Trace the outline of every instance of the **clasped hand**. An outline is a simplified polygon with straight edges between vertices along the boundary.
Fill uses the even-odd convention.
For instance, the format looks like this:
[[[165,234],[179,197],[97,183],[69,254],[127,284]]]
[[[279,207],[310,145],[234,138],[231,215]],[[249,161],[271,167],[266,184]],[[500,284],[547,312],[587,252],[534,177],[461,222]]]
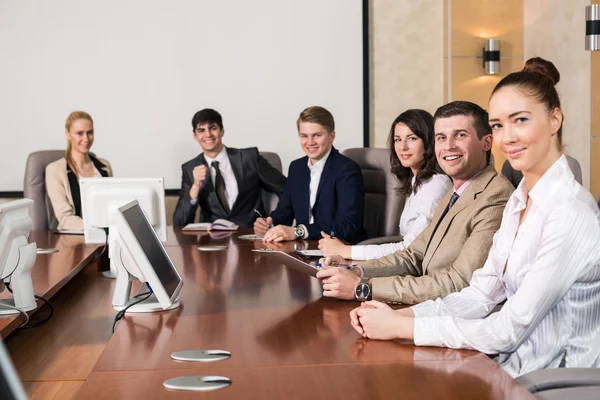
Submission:
[[[386,304],[378,301],[373,300],[361,303],[361,305],[350,312],[351,325],[361,336],[366,338],[383,340],[400,339],[406,339],[413,340],[414,336],[414,317],[409,316],[413,311],[403,312],[405,310],[394,310]]]

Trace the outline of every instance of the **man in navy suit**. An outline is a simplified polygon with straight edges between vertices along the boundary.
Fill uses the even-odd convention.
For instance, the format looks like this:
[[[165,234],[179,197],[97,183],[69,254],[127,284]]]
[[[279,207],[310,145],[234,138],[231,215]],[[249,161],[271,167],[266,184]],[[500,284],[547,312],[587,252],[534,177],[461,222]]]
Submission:
[[[314,106],[306,109],[301,113],[297,121],[297,126],[301,145],[307,156],[293,161],[290,165],[286,186],[276,210],[267,218],[258,218],[254,224],[255,234],[262,235],[265,242],[276,242],[303,239],[321,239],[321,232],[325,232],[353,244],[366,239],[366,232],[363,227],[364,199],[364,185],[361,170],[355,162],[340,154],[333,146],[335,135],[334,119],[331,113],[322,107]],[[294,219],[297,225],[292,226]]]

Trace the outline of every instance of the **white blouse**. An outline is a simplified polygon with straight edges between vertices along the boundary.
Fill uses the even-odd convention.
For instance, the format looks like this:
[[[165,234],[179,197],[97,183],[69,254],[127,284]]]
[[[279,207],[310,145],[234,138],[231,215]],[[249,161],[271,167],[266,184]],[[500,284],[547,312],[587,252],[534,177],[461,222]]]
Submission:
[[[513,377],[544,368],[558,367],[564,358],[567,367],[600,367],[600,211],[590,193],[576,182],[564,156],[561,156],[541,178],[529,192],[531,204],[525,219],[519,228],[520,215],[526,206],[528,195],[524,178],[507,203],[499,231],[495,234],[486,264],[474,273],[469,287],[440,299],[425,302],[412,307],[415,315],[414,340],[417,345],[440,346],[473,349],[489,354],[498,354],[497,361]],[[506,300],[500,312],[491,313],[494,307]]]
[[[406,200],[399,224],[399,230],[403,238],[403,242],[380,244],[382,245],[368,245],[352,246],[351,253],[353,260],[368,260],[382,257],[404,249],[409,246],[416,237],[428,226],[439,203],[444,196],[452,187],[452,181],[446,174],[435,174],[427,181],[422,183],[416,193],[412,193]],[[412,183],[414,185],[415,178],[413,176]]]

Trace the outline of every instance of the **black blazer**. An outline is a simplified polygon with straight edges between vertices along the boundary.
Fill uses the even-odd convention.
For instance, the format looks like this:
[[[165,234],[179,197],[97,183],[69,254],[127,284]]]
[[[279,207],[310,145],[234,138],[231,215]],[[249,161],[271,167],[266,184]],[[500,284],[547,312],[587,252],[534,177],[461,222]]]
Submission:
[[[192,206],[188,192],[193,184],[193,168],[203,164],[209,167],[203,153],[182,165],[182,184],[178,202],[173,217],[173,225],[178,226],[184,226],[193,222],[198,205],[201,209],[200,222],[212,222],[220,218],[229,220],[244,228],[251,228],[257,216],[253,210],[257,209],[264,216],[265,212],[261,198],[261,188],[280,196],[285,187],[286,179],[282,174],[260,155],[257,148],[238,149],[226,147],[226,151],[238,185],[238,196],[229,214],[225,212],[218,199],[210,174],[209,173],[198,194],[198,203]]]
[[[277,208],[271,215],[274,224],[292,225],[294,218],[298,225],[302,224],[306,226],[308,231],[308,239],[321,239],[321,230],[329,234],[333,231],[336,237],[354,244],[367,238],[366,232],[363,226],[364,202],[364,184],[361,170],[355,162],[340,153],[333,147],[325,164],[318,187],[316,199],[312,212],[314,217],[314,223],[309,225],[309,214],[310,196],[309,192],[310,178],[310,171],[307,165],[308,161],[308,156],[293,161],[290,165],[286,187]]]

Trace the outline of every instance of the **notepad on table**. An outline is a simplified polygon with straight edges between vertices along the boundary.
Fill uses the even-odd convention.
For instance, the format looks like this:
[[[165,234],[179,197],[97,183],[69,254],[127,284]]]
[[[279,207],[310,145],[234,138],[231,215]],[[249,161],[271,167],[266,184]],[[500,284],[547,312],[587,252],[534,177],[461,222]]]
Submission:
[[[218,219],[213,222],[192,223],[185,226],[182,230],[195,231],[203,231],[218,230],[233,231],[238,230],[239,226],[232,222],[224,219]]]

